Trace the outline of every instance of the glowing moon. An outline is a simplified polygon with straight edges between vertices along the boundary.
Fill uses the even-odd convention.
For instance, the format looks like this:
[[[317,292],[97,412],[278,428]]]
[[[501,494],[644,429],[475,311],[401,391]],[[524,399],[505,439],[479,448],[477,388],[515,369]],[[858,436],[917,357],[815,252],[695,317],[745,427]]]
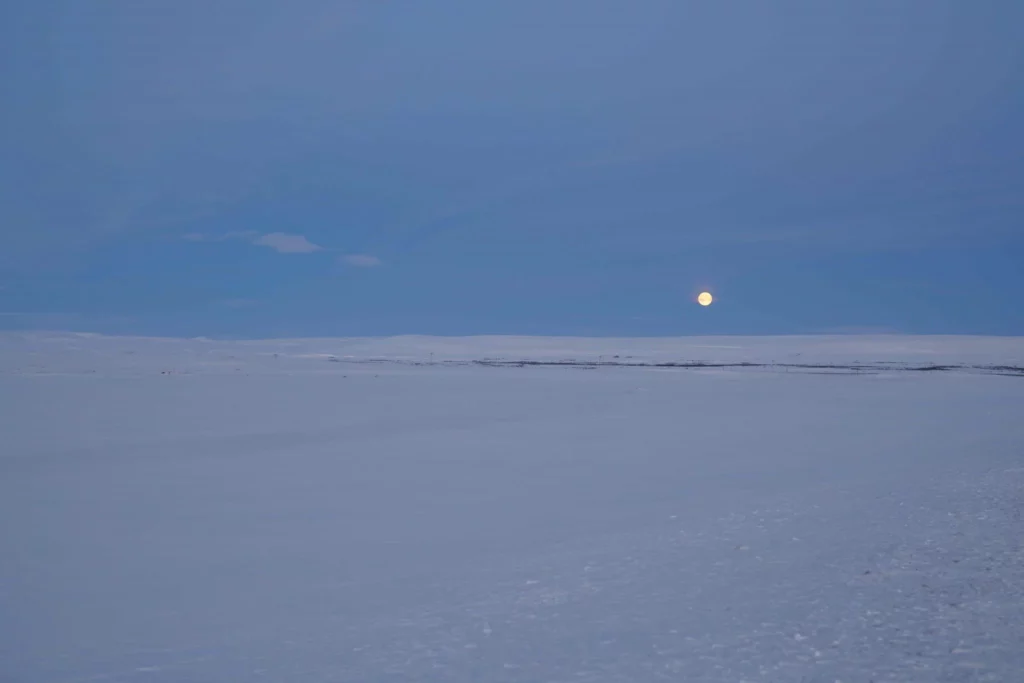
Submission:
[[[700,305],[706,307],[711,305],[713,301],[713,296],[708,292],[703,292],[698,296],[697,300]]]

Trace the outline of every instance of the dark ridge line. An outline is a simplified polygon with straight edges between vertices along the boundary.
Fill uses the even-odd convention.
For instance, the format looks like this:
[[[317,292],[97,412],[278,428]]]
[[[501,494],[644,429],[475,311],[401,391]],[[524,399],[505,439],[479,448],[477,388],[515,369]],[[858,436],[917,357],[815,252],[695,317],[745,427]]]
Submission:
[[[491,367],[580,367],[671,368],[691,369],[708,368],[716,369],[725,368],[786,368],[816,370],[837,370],[860,371],[885,369],[878,366],[867,365],[768,363],[740,362],[704,362],[700,361],[678,362],[653,362],[623,363],[599,361],[553,361],[531,360],[474,360],[469,362],[476,365]],[[949,370],[953,366],[929,366],[924,368],[908,367],[898,369],[913,370]]]
[[[606,367],[667,367],[690,368],[704,367],[711,368],[744,367],[762,367],[766,365],[748,362],[734,363],[695,362],[677,362],[623,363],[600,361],[576,361],[566,360],[552,361],[530,360],[474,360],[470,363],[478,365],[499,367],[506,366],[524,367],[529,366],[545,366]]]
[[[919,372],[945,372],[961,370],[974,370],[1006,376],[1024,376],[1024,367],[1009,365],[960,365],[954,364],[904,365],[897,361],[851,364],[736,362],[688,361],[638,362],[557,360],[508,360],[488,358],[483,359],[427,361],[378,358],[354,359],[341,359],[329,356],[328,362],[361,364],[366,363],[390,363],[413,366],[464,366],[473,365],[487,367],[570,367],[589,369],[604,367],[637,368],[719,369],[736,368],[778,368],[804,370],[848,371],[842,374],[876,373],[880,371]]]
[[[997,372],[1020,373],[1024,374],[1024,367],[1004,365],[995,365],[991,366],[971,366],[978,369],[984,369]]]

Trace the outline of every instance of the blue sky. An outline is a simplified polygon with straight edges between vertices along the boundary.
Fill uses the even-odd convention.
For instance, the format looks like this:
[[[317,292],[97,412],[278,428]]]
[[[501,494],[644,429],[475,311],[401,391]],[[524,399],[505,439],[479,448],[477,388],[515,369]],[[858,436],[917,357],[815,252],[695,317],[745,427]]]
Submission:
[[[662,0],[357,2],[309,0],[113,0],[22,2],[0,6],[0,80],[5,94],[0,123],[0,329],[55,328],[115,333],[227,337],[423,334],[517,334],[642,335],[858,332],[1024,334],[1024,4],[1015,0],[700,1]],[[715,292],[718,301],[706,310],[692,301],[701,288]]]

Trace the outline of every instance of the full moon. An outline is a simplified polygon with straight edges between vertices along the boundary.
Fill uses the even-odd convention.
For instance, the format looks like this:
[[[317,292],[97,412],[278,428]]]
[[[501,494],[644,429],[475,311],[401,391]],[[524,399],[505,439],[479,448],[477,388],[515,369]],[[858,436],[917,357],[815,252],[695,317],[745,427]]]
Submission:
[[[711,305],[713,301],[713,296],[708,292],[703,292],[698,296],[697,300],[699,304],[706,307]]]

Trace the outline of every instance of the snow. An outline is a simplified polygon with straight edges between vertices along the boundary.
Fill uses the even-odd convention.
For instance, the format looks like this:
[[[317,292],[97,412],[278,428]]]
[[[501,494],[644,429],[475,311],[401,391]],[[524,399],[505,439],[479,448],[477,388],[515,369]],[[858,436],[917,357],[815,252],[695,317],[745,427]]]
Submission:
[[[1024,376],[1024,339],[854,337],[642,339],[418,338],[232,342],[12,333],[0,336],[0,681],[40,683],[82,681],[430,681],[503,682],[708,681],[911,682],[1016,680],[1024,669]],[[654,367],[652,363],[753,363],[747,367]],[[520,361],[572,361],[578,365],[518,366]],[[814,365],[867,366],[842,373]]]

